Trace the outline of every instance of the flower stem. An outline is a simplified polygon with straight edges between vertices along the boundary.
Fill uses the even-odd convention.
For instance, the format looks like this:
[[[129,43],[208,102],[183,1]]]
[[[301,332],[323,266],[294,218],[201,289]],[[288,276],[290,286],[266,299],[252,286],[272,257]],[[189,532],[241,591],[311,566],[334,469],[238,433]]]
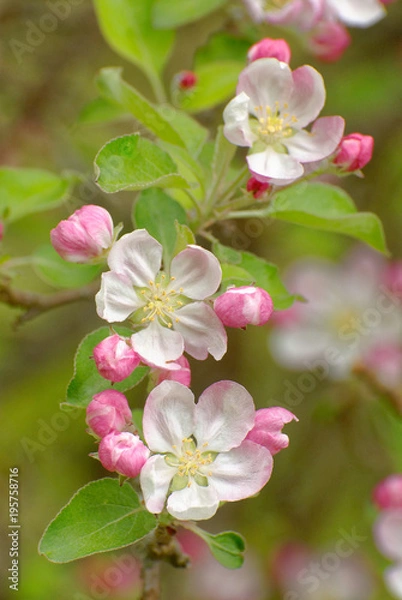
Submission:
[[[144,583],[142,595],[140,600],[159,600],[161,591],[160,586],[160,561],[150,561],[143,565],[142,574],[143,583]]]

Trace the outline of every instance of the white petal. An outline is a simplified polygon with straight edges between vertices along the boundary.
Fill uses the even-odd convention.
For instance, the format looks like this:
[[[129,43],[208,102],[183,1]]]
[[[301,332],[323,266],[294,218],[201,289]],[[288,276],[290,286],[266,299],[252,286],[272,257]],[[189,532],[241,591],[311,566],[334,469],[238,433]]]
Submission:
[[[240,445],[254,425],[255,413],[254,401],[248,391],[240,384],[230,381],[221,381],[211,385],[201,395],[195,409],[195,427],[194,432],[199,448],[206,444],[206,451],[220,452],[229,450]]]
[[[160,243],[156,240],[144,229],[139,229],[123,236],[113,245],[108,257],[108,262],[109,266],[112,270],[124,275],[131,281],[134,286],[143,287],[149,287],[149,281],[153,281],[161,266],[163,248]]]
[[[193,394],[186,386],[174,381],[165,380],[150,393],[145,403],[143,421],[144,436],[148,446],[153,452],[168,453],[175,453],[176,448],[180,454],[183,439],[189,437],[193,434],[195,425],[194,412],[195,407]]]
[[[379,516],[374,527],[374,534],[378,548],[386,557],[395,560],[402,560],[402,510],[398,509],[384,510]]]
[[[213,463],[204,468],[208,470],[208,476],[209,484],[214,487],[218,496],[220,501],[237,501],[251,496],[259,492],[268,481],[271,475],[273,466],[273,461],[272,456],[267,449],[253,442],[246,440],[237,448],[219,454]]]
[[[140,476],[140,483],[146,507],[149,512],[156,514],[162,512],[170,483],[177,470],[167,464],[164,457],[160,455],[155,455],[148,459],[141,471]]]
[[[222,272],[220,264],[217,258],[210,252],[198,246],[191,245],[174,257],[171,264],[170,275],[176,279],[169,285],[169,289],[173,288],[178,290],[183,287],[183,294],[191,299],[202,300],[214,294],[220,285],[222,277]]]
[[[397,598],[402,600],[402,564],[396,564],[386,569],[384,573],[384,579],[387,586],[391,593]]]
[[[219,506],[219,501],[215,491],[211,486],[204,487],[197,485],[194,481],[188,486],[182,490],[174,492],[168,497],[167,509],[170,514],[176,518],[182,520],[203,520],[211,518],[216,512]]]
[[[344,120],[340,117],[323,117],[314,122],[311,132],[303,131],[297,132],[295,135],[284,142],[291,156],[302,163],[318,161],[328,156],[333,153],[341,141],[345,125]]]
[[[348,25],[359,27],[369,27],[381,19],[386,15],[386,10],[380,1],[376,0],[328,0],[329,5],[332,7],[335,13],[341,21]]]
[[[302,176],[304,172],[303,166],[294,158],[287,154],[277,152],[268,146],[265,151],[253,154],[247,155],[247,161],[250,171],[260,180],[269,182],[272,179],[285,180],[289,183]]]
[[[203,360],[207,358],[209,352],[216,360],[220,360],[227,350],[227,335],[222,323],[217,316],[211,307],[202,302],[194,302],[183,307],[175,312],[179,321],[174,323],[174,327],[183,337],[185,351],[198,360]]]
[[[249,98],[246,93],[241,93],[229,102],[229,104],[224,108],[223,117],[225,123],[224,130],[225,137],[233,144],[243,147],[250,147],[257,138],[250,128],[249,119]]]
[[[127,278],[112,271],[102,274],[101,283],[101,287],[95,298],[98,315],[110,323],[123,321],[144,304],[138,297],[131,283]]]
[[[293,90],[288,102],[287,112],[291,115],[297,117],[297,128],[302,129],[317,118],[324,105],[326,94],[324,82],[320,73],[310,66],[306,65],[300,67],[292,72],[293,84]]]
[[[263,58],[253,62],[243,70],[239,77],[239,82],[237,88],[237,93],[245,92],[250,99],[249,109],[255,115],[255,107],[261,106],[264,107],[268,106],[274,109],[276,101],[281,106],[289,100],[293,87],[292,73],[288,65],[273,58]]]
[[[166,368],[166,363],[170,361],[175,361],[183,354],[184,348],[183,336],[178,332],[163,326],[156,320],[148,326],[131,337],[135,351],[143,358],[145,362],[150,363],[161,368]]]

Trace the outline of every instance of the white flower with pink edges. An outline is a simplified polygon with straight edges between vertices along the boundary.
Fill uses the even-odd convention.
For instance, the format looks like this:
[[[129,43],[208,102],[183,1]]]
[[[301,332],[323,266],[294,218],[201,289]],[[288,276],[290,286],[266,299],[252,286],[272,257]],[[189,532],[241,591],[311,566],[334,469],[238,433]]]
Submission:
[[[227,337],[224,327],[211,306],[205,302],[220,286],[222,274],[219,262],[212,253],[196,245],[190,245],[176,256],[162,271],[162,245],[142,228],[124,236],[113,245],[108,257],[109,272],[103,274],[101,288],[96,297],[98,315],[110,323],[128,320],[138,330],[131,338],[133,348],[147,364],[162,368],[168,368],[171,361],[176,361],[185,351],[198,360],[206,359],[209,353],[217,360],[221,359],[227,348]]]
[[[326,92],[322,77],[313,67],[306,65],[292,71],[289,65],[274,58],[262,58],[252,63],[240,74],[236,97],[226,106],[223,115],[225,123],[224,132],[226,137],[232,144],[251,148],[247,161],[250,171],[258,180],[277,185],[286,185],[303,176],[305,164],[321,160],[333,153],[341,141],[344,129],[344,120],[338,116],[317,118],[325,103]],[[312,122],[311,132],[305,129]]]
[[[174,381],[164,381],[151,392],[145,404],[143,423],[144,438],[153,455],[147,461],[141,470],[140,481],[146,507],[152,513],[161,513],[167,499],[167,511],[174,517],[181,520],[202,520],[211,518],[216,512],[221,501],[235,501],[247,498],[259,492],[270,478],[273,465],[272,455],[266,448],[245,438],[254,425],[255,409],[252,398],[244,387],[232,381],[221,381],[212,385],[204,391],[196,405],[192,392],[186,387]]]

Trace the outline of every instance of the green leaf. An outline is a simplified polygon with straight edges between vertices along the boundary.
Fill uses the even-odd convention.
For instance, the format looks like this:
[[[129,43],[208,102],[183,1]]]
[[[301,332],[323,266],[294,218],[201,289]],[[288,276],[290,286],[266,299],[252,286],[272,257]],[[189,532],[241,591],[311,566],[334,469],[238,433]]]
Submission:
[[[350,196],[340,188],[322,183],[310,183],[304,182],[278,192],[275,196],[265,215],[274,217],[281,220],[325,231],[329,231],[348,235],[364,242],[381,252],[387,254],[385,238],[381,222],[377,216],[371,213],[358,212]]]
[[[161,139],[170,143],[185,147],[183,140],[171,125],[169,121],[160,114],[156,107],[134,88],[127,83],[122,78],[122,68],[111,67],[102,69],[97,77],[96,82],[99,90],[103,98],[107,100],[118,104],[128,111],[143,125],[150,131]]]
[[[250,47],[250,41],[239,37],[235,35],[231,35],[226,33],[217,33],[209,38],[208,43],[202,46],[197,50],[195,58],[195,67],[197,68],[204,64],[213,63],[216,61],[229,60],[245,63],[248,51]]]
[[[94,347],[111,334],[110,327],[102,327],[86,336],[78,347],[74,361],[74,374],[68,386],[65,404],[71,406],[85,408],[92,399],[93,395],[111,387],[111,383],[100,375],[96,367],[95,362],[92,357]],[[131,375],[124,380],[113,385],[113,389],[124,392],[136,386],[149,372],[149,367],[137,367]],[[131,336],[133,332],[127,328],[118,326],[113,328],[120,335],[127,337]]]
[[[119,55],[135,64],[147,73],[160,73],[171,51],[175,36],[173,31],[155,31],[152,25],[151,16],[153,0],[94,0],[95,9],[102,33],[108,43]]]
[[[3,167],[0,171],[0,219],[11,222],[30,214],[51,209],[63,203],[69,196],[73,181],[72,177],[63,177],[44,170],[36,169],[22,169]]]
[[[128,117],[128,112],[120,105],[106,98],[97,98],[84,106],[79,115],[77,122],[80,125],[94,125],[121,119]]]
[[[193,22],[213,12],[227,3],[228,0],[201,0],[156,0],[153,9],[153,22],[155,27],[159,29],[173,29],[185,24]]]
[[[237,83],[239,75],[244,67],[244,63],[229,60],[204,64],[194,70],[197,76],[197,84],[193,90],[188,95],[184,95],[181,100],[181,108],[191,112],[200,112],[211,108],[235,96]]]
[[[190,228],[186,225],[180,223],[177,221],[175,222],[176,234],[176,241],[175,246],[173,252],[173,256],[175,256],[189,245],[192,244],[196,244],[196,240],[194,234]]]
[[[220,187],[225,185],[226,180],[226,176],[229,170],[233,158],[236,152],[237,148],[227,140],[223,133],[223,126],[219,126],[214,148],[214,152],[212,164],[212,179],[210,192],[215,193],[219,193]]]
[[[151,187],[187,187],[187,183],[178,173],[177,167],[168,154],[148,140],[136,135],[125,135],[112,140],[101,149],[95,159],[96,182],[103,191],[110,193],[126,190],[139,190]]]
[[[250,274],[252,281],[248,282],[264,289],[269,293],[273,301],[275,310],[283,310],[290,307],[296,298],[288,292],[285,286],[280,278],[277,266],[272,264],[257,256],[249,252],[243,251],[237,251],[217,243],[213,245],[213,252],[221,262],[233,264],[242,269],[242,271],[237,271],[240,275],[245,272]]]
[[[191,530],[204,540],[208,545],[213,556],[225,567],[229,569],[236,569],[241,567],[244,561],[245,541],[241,535],[232,531],[224,532],[214,535],[208,533],[195,526],[191,526]]]
[[[208,136],[208,131],[187,114],[165,104],[161,107],[157,107],[150,102],[135,89],[122,79],[122,68],[111,67],[102,69],[96,81],[102,97],[108,101],[117,103],[132,114],[141,124],[163,141],[183,148],[187,148],[192,156],[197,156],[202,148]]]
[[[186,224],[187,220],[186,212],[181,205],[163,191],[156,188],[152,188],[142,192],[135,204],[133,218],[136,228],[144,228],[156,239],[162,244],[164,251],[164,256],[165,268],[169,266],[175,248],[177,236],[177,232],[175,223]]]
[[[51,562],[60,563],[65,563],[97,553],[118,549],[129,545],[143,538],[156,527],[156,518],[143,507],[138,496],[130,484],[126,482],[121,487],[117,479],[105,478],[90,483],[79,490],[48,526],[39,544],[39,552],[47,557]]]
[[[102,272],[102,265],[91,265],[70,263],[62,259],[50,244],[45,244],[37,249],[34,253],[32,259],[33,266],[38,276],[46,283],[57,288],[69,288],[80,287],[89,283],[95,279]]]
[[[221,264],[222,272],[222,282],[221,286],[223,291],[226,291],[229,286],[234,286],[238,287],[252,284],[254,280],[253,276],[248,272],[244,269],[236,265],[226,264]]]

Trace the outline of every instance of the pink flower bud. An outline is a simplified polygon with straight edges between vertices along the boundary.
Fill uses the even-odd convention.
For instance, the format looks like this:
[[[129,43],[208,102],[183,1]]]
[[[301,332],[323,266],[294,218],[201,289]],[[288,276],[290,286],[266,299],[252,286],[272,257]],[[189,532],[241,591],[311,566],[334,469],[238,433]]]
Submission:
[[[178,382],[185,386],[189,387],[191,383],[191,372],[190,365],[187,359],[182,355],[174,364],[180,368],[166,370],[164,369],[158,370],[158,375],[157,384],[158,384],[165,380],[169,380]]]
[[[379,509],[397,509],[402,508],[402,474],[393,474],[382,481],[376,486],[373,492],[373,500]]]
[[[270,189],[271,186],[267,183],[262,182],[255,178],[256,177],[252,177],[248,179],[247,184],[247,192],[252,193],[255,199],[258,199],[264,195],[266,191]]]
[[[122,381],[130,375],[139,364],[141,360],[139,356],[125,339],[116,334],[106,338],[95,347],[93,351],[93,356],[99,373],[106,379],[114,383]]]
[[[191,71],[182,71],[176,75],[175,79],[178,86],[180,90],[185,91],[191,90],[196,86],[198,79],[197,75]]]
[[[106,390],[95,395],[86,410],[86,422],[92,431],[97,435],[102,438],[111,433],[121,431],[132,422],[132,414],[126,398],[122,393],[116,390]]]
[[[113,223],[112,218],[107,210],[99,206],[93,205],[86,205],[76,211],[66,220],[61,221],[50,233],[51,241],[55,249],[63,259],[70,262],[81,263],[86,263],[102,257],[113,242]]]
[[[363,135],[359,133],[353,133],[343,137],[339,145],[333,162],[344,170],[350,172],[352,172],[363,168],[372,158],[374,143],[373,137],[368,135]]]
[[[116,471],[122,475],[132,478],[137,477],[150,454],[149,449],[145,446],[138,436],[128,432],[111,433],[102,439],[99,445],[98,454],[100,460],[105,469],[112,472]]]
[[[243,328],[250,324],[255,325],[262,325],[266,323],[270,317],[273,311],[273,303],[269,294],[264,290],[260,288],[249,286],[241,286],[243,287],[231,288],[215,300],[214,305],[214,309],[219,318],[226,327]]]
[[[286,409],[279,407],[270,407],[272,408],[261,409],[256,411],[254,428],[248,433],[246,438],[260,445],[265,447],[274,455],[289,445],[289,439],[287,435],[282,433],[283,426],[293,420],[298,421],[297,417],[292,413]]]
[[[319,58],[324,61],[331,62],[337,61],[342,55],[351,42],[351,37],[346,28],[340,23],[333,21],[323,22],[319,23],[309,41],[311,51]]]
[[[291,56],[291,51],[289,46],[284,39],[277,39],[265,38],[250,47],[247,55],[250,63],[261,58],[275,58],[282,62],[289,63]]]
[[[2,241],[4,234],[4,223],[0,221],[0,242]]]

